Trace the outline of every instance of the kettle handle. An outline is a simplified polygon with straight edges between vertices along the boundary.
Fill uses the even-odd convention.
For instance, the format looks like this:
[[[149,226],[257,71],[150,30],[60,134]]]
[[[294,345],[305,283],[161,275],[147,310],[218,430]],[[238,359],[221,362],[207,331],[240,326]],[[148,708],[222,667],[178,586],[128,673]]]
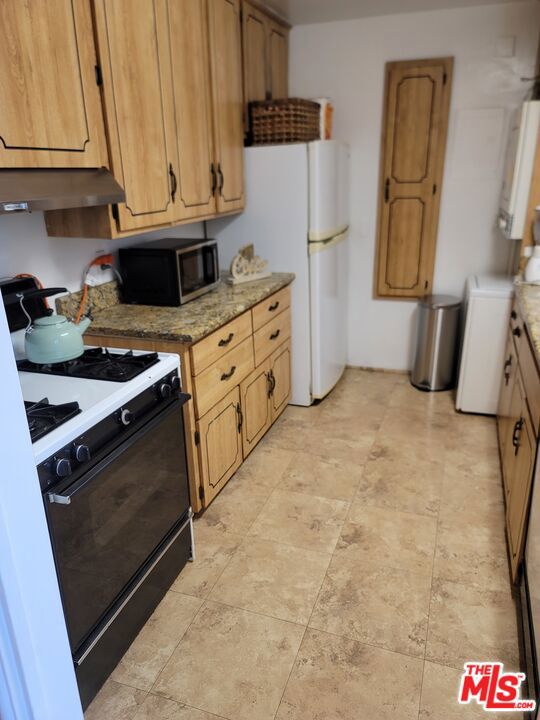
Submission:
[[[44,298],[56,295],[63,292],[67,292],[67,288],[57,287],[52,288],[48,288],[23,291],[17,294],[18,297],[24,301],[24,300],[32,298]]]

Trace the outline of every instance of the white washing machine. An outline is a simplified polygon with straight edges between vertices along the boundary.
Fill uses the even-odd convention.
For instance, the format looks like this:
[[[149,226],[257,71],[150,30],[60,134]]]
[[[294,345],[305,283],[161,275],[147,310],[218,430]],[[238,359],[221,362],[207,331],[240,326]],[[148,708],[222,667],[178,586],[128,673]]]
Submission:
[[[456,403],[456,408],[463,412],[487,414],[492,415],[496,414],[501,380],[511,304],[514,290],[512,278],[499,275],[472,275],[467,280],[464,303],[465,323],[461,353]]]

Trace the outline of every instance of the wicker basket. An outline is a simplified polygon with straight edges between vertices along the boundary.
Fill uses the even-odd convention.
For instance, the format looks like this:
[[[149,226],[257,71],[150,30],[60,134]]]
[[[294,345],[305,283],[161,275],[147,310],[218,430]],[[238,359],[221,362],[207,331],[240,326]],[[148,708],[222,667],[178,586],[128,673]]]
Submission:
[[[320,103],[296,98],[289,98],[279,100],[250,102],[250,119],[251,139],[253,145],[305,142],[320,139]]]

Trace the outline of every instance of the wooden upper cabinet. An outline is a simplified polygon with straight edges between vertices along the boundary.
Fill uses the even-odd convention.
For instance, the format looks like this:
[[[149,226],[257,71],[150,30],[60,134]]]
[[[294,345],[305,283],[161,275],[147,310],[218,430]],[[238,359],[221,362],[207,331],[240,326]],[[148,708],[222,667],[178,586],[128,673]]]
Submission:
[[[248,3],[244,3],[242,20],[244,64],[244,99],[246,104],[252,101],[265,100],[270,95],[269,86],[267,51],[267,18],[260,10]]]
[[[255,4],[244,0],[243,7],[242,29],[244,74],[244,93],[246,130],[249,126],[248,104],[253,101],[269,100],[288,97],[288,41],[289,27],[270,16]]]
[[[118,223],[120,230],[131,230],[171,222],[175,216],[173,200],[178,177],[176,163],[177,153],[170,86],[164,73],[167,69],[167,30],[164,0],[95,0],[95,9],[97,37],[103,80],[105,111],[113,173],[126,192],[126,203],[119,206]]]
[[[214,103],[214,126],[217,166],[217,212],[225,212],[244,209],[243,126],[242,56],[241,45],[240,0],[208,0],[213,97]]]
[[[288,97],[288,28],[274,21],[270,21],[269,26],[269,54],[270,96],[275,99],[284,98]]]
[[[107,155],[99,92],[95,75],[96,61],[89,0],[48,0],[41,2],[23,2],[19,0],[3,0],[0,4],[0,23],[2,30],[0,55],[0,168],[98,167],[107,165]]]
[[[210,60],[206,4],[200,0],[169,0],[167,4],[170,47],[170,64],[173,88],[174,107],[178,152],[176,163],[178,170],[178,186],[176,202],[176,215],[180,220],[213,214],[216,210],[215,189],[217,178],[215,165],[212,120],[212,105],[210,79]]]
[[[381,159],[376,287],[378,296],[418,297],[431,293],[435,254],[442,177],[444,164],[453,60],[449,58],[388,63],[386,67],[386,84]]]

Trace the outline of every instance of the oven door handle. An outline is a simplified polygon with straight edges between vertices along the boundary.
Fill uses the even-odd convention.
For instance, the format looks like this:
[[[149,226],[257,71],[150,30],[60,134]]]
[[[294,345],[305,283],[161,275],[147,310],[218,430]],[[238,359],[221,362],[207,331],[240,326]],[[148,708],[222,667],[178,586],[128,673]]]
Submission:
[[[58,493],[52,492],[46,493],[48,503],[66,506],[71,504],[73,498],[89,484],[93,481],[97,474],[98,474],[113,462],[150,430],[154,429],[157,426],[171,413],[180,409],[190,396],[183,393],[180,393],[177,399],[166,409],[156,415],[148,422],[130,436],[123,441],[111,452],[104,458],[82,475],[80,479],[71,484],[65,492]]]

